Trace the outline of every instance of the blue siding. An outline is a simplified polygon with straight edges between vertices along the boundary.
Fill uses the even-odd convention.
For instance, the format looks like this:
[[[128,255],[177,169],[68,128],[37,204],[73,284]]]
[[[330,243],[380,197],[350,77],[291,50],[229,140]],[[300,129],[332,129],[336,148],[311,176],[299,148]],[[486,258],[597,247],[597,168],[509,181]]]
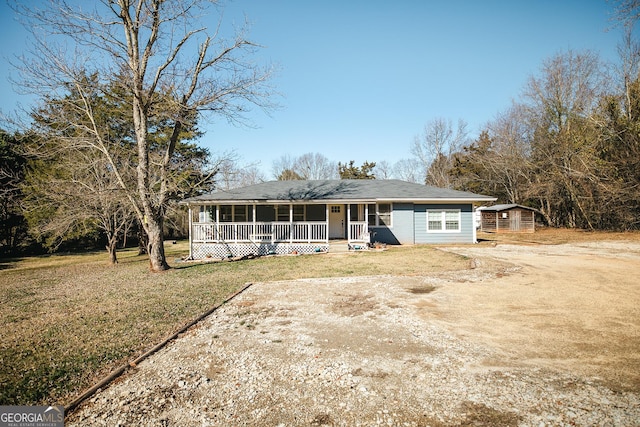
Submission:
[[[390,244],[414,244],[414,205],[411,203],[393,203],[392,208],[392,227],[370,227],[371,232],[376,233],[372,238],[373,241]]]
[[[394,234],[400,244],[414,244],[414,205],[411,203],[406,203],[402,204],[398,203],[393,203],[393,216],[392,221]]]
[[[372,241],[390,244],[427,244],[450,243],[473,243],[473,229],[475,225],[472,204],[431,204],[393,203],[392,227],[370,227],[370,232],[375,233],[372,237]],[[461,210],[461,232],[427,233],[427,224],[426,214],[427,210]]]
[[[473,236],[474,218],[473,209],[471,204],[435,204],[431,205],[416,205],[414,210],[415,214],[414,222],[415,226],[415,243],[474,243]],[[461,210],[461,231],[453,233],[427,233],[427,225],[426,212],[431,209],[440,210],[453,209],[457,209]]]
[[[384,227],[370,227],[370,231],[372,235],[370,240],[373,242],[377,242],[389,244],[394,245],[400,244],[400,243],[393,233],[393,228],[382,226]]]

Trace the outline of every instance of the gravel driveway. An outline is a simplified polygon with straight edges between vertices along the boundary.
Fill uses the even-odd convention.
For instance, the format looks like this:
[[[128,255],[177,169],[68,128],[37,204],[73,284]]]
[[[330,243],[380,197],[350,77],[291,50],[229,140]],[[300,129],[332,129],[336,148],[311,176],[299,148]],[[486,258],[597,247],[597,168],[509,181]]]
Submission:
[[[369,277],[256,283],[198,325],[84,403],[67,419],[66,426],[104,425],[179,426],[299,426],[342,425],[346,426],[553,425],[640,425],[640,283],[640,244],[625,242],[600,242],[577,245],[537,246],[470,246],[441,248],[470,257],[470,269],[429,277]]]

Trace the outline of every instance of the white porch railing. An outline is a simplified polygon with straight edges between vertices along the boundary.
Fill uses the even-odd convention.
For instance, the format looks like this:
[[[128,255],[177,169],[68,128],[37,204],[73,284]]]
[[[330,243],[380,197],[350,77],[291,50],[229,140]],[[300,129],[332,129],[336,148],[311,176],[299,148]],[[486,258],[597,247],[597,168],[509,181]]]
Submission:
[[[292,223],[278,222],[246,222],[242,223],[192,223],[192,241],[199,243],[261,242],[328,242],[328,227],[326,222],[296,222]]]
[[[351,242],[355,242],[370,243],[370,235],[368,231],[368,226],[367,222],[349,222],[349,231],[348,240]]]

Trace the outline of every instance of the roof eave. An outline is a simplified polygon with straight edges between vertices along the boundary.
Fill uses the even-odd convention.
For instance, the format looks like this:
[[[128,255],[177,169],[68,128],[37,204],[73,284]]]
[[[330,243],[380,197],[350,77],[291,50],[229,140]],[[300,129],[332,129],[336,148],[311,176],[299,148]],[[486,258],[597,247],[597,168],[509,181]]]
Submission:
[[[188,205],[239,204],[287,204],[291,203],[298,204],[338,204],[361,203],[392,202],[431,203],[462,203],[485,202],[497,201],[497,198],[487,197],[466,197],[464,198],[366,198],[358,199],[354,198],[346,199],[310,199],[296,200],[274,199],[238,199],[234,200],[224,199],[196,200],[183,200],[179,204]]]

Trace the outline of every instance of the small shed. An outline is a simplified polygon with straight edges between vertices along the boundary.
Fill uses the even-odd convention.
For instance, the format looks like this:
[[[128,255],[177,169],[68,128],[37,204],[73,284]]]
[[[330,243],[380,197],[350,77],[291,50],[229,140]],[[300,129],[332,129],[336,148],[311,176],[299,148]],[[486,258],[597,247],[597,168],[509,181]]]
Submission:
[[[486,232],[493,232],[497,233],[504,232],[520,232],[531,233],[535,232],[535,215],[536,209],[515,204],[501,204],[488,207],[482,209],[481,214],[481,231]]]

